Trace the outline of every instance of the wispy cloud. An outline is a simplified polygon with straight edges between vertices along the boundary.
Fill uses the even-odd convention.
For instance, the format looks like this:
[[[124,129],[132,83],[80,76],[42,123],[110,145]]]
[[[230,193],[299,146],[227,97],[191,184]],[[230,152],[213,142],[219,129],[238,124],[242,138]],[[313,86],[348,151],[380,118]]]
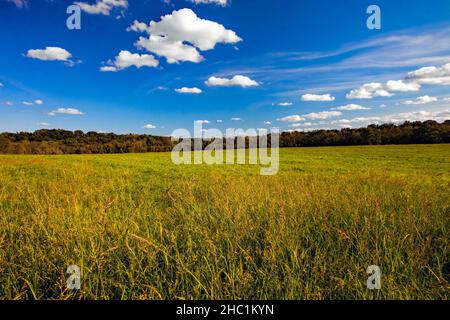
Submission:
[[[444,64],[450,61],[450,47],[446,44],[450,43],[450,24],[420,28],[408,29],[346,45],[333,51],[325,52],[283,52],[271,53],[246,60],[233,61],[242,67],[230,67],[215,74],[224,78],[233,74],[254,75],[264,82],[271,82],[272,86],[284,91],[288,95],[296,94],[310,90],[321,91],[349,90],[356,86],[368,83],[373,79],[377,82],[387,81],[391,79],[401,79],[409,68],[425,66],[432,64]],[[264,61],[264,66],[259,65]]]
[[[48,113],[48,115],[53,116],[58,115],[56,114],[73,115],[83,115],[84,113],[74,108],[59,108],[57,109],[52,111]]]

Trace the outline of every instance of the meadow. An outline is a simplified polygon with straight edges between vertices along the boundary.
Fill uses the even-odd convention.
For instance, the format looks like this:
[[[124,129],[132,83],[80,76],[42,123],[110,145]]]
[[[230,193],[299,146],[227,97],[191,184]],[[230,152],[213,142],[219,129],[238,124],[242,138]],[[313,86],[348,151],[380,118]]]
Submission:
[[[280,170],[276,176],[261,176],[257,165],[173,165],[169,153],[126,154],[116,155],[0,156],[0,299],[449,299],[450,292],[450,145],[411,145],[407,146],[377,146],[281,149]],[[66,267],[77,264],[82,270],[82,285],[79,291],[67,290]],[[379,265],[382,272],[382,289],[374,291],[368,290],[366,268],[371,265]]]

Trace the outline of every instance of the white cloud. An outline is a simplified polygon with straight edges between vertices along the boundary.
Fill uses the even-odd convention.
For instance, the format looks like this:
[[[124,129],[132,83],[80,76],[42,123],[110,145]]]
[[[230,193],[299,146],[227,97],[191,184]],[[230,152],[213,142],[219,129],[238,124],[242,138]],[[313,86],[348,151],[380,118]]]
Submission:
[[[100,69],[101,72],[116,72],[118,71],[117,67],[111,66],[102,66]]]
[[[132,66],[139,68],[144,67],[156,67],[159,65],[159,61],[155,59],[154,55],[143,54],[141,55],[136,53],[134,54],[126,50],[122,50],[116,58],[114,62],[109,61],[110,66],[104,66],[99,69],[103,72],[114,72],[122,70]]]
[[[151,124],[147,124],[142,127],[145,129],[149,129],[149,130],[153,129],[157,129],[155,128],[157,127]]]
[[[194,47],[186,44],[181,41],[174,42],[169,39],[171,38],[151,35],[149,38],[145,38],[141,37],[137,43],[138,47],[141,47],[160,56],[165,57],[168,63],[170,64],[182,62],[187,62],[185,61],[196,63],[202,62],[204,59]]]
[[[362,105],[354,104],[349,104],[347,105],[346,105],[334,108],[332,110],[348,111],[365,110],[371,110],[371,108],[360,106]]]
[[[168,63],[177,63],[187,61],[197,63],[205,60],[198,50],[205,51],[214,49],[218,43],[230,44],[234,44],[243,40],[233,31],[226,29],[224,26],[216,22],[199,18],[191,9],[184,8],[161,17],[160,22],[151,21],[149,25],[136,21],[127,29],[128,31],[145,32],[149,34],[149,37],[140,37],[136,45],[158,55],[166,58]]]
[[[215,77],[214,76],[209,78],[205,83],[208,86],[220,86],[224,87],[239,86],[243,88],[254,87],[259,86],[260,84],[254,80],[253,80],[248,77],[240,75],[237,75],[230,79]]]
[[[201,124],[210,124],[210,121],[208,120],[197,120],[194,122]]]
[[[40,121],[39,126],[50,126],[50,124],[46,122],[41,122]]]
[[[342,119],[330,122],[332,123],[330,124],[337,124],[344,125],[348,125],[357,123],[362,124],[377,124],[381,122],[383,118],[375,116],[371,116],[369,117],[358,117],[350,119]]]
[[[33,106],[34,104],[39,105],[43,105],[44,103],[44,101],[40,99],[38,99],[33,102],[27,101],[23,101],[22,104],[26,106]]]
[[[129,26],[129,27],[125,30],[129,32],[132,31],[137,32],[141,32],[141,33],[145,32],[149,33],[149,26],[145,23],[137,21],[139,20],[134,20],[132,25]]]
[[[269,125],[273,124],[272,123],[271,121],[265,121],[264,124]]]
[[[224,121],[220,120],[215,121],[218,123],[222,123]]]
[[[219,5],[224,7],[227,6],[228,2],[228,0],[189,0],[187,1],[192,2],[196,4],[214,4]]]
[[[326,102],[335,100],[335,97],[329,94],[320,95],[312,94],[305,94],[301,96],[302,101],[309,101],[307,102],[313,101]]]
[[[295,123],[288,126],[296,128],[303,127],[310,127],[320,125],[317,123],[309,122],[306,122],[302,123]]]
[[[409,80],[419,84],[432,85],[450,85],[450,62],[440,67],[433,66],[421,68],[415,71],[408,73],[407,78]]]
[[[338,111],[323,111],[321,112],[314,113],[310,113],[302,116],[309,119],[317,120],[316,119],[324,120],[332,117],[336,117],[342,115],[342,112]]]
[[[306,120],[305,118],[300,116],[301,115],[293,115],[289,116],[277,119],[277,121],[286,122],[297,122]]]
[[[14,104],[10,101],[5,101],[4,104],[8,106],[12,106]]]
[[[183,88],[175,89],[176,92],[183,94],[201,94],[202,92],[202,90],[196,87],[191,88],[185,87],[181,87]]]
[[[346,119],[338,119],[340,120],[335,120],[330,123],[332,124],[348,124],[352,123],[352,120]]]
[[[391,80],[386,83],[385,87],[387,91],[400,92],[404,92],[419,91],[421,88],[420,84],[413,82],[406,82],[402,80],[394,81],[396,80]]]
[[[345,96],[349,99],[371,99],[375,97],[389,97],[393,95],[393,92],[412,92],[419,91],[422,85],[450,85],[450,62],[440,67],[431,66],[422,68],[408,73],[408,74],[404,80],[389,80],[386,84],[378,83],[368,83],[357,89],[351,90],[352,91]]]
[[[448,97],[446,98],[442,99],[445,101],[450,101],[450,97]]]
[[[420,105],[427,104],[438,101],[439,100],[435,97],[431,97],[427,95],[423,96],[421,96],[416,98],[412,100],[409,100],[402,102],[402,104],[407,105]]]
[[[44,49],[32,49],[28,50],[26,57],[33,58],[46,61],[64,61],[69,62],[69,59],[73,56],[68,51],[62,48],[58,47],[47,47]]]
[[[71,108],[59,108],[57,109],[52,111],[48,113],[50,116],[54,116],[58,114],[73,115],[83,115],[83,113],[77,109]]]
[[[291,106],[294,104],[291,102],[280,102],[282,103],[278,103],[275,105],[280,106]]]
[[[331,122],[331,124],[358,124],[359,126],[363,126],[371,124],[392,123],[402,123],[406,121],[419,121],[434,120],[440,122],[450,119],[450,109],[446,110],[434,112],[430,111],[417,111],[402,113],[379,116],[359,117],[351,119],[342,119]]]
[[[389,115],[384,117],[382,121],[388,122],[392,122],[401,123],[407,121],[419,121],[434,120],[440,122],[442,122],[450,119],[450,109],[435,112],[429,111],[417,111],[404,113],[400,113],[395,115]]]
[[[230,119],[233,121],[242,121],[242,119],[237,117],[233,118]]]
[[[79,6],[84,12],[91,14],[97,14],[110,15],[110,12],[115,8],[121,8],[125,9],[128,8],[128,1],[126,0],[97,0],[96,4],[91,4],[83,2],[75,2],[75,4]]]
[[[380,83],[367,83],[369,84],[364,84],[364,85],[357,89],[351,90],[346,96],[347,99],[372,99],[375,97],[392,97],[390,96],[394,95],[386,90],[384,85]]]
[[[0,82],[0,87],[4,87],[4,84]]]

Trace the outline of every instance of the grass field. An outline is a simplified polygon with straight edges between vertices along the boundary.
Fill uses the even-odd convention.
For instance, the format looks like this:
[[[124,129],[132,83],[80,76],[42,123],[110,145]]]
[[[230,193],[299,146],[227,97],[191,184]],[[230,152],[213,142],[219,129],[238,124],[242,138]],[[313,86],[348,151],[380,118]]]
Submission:
[[[350,147],[290,149],[281,150],[280,173],[275,176],[260,176],[258,166],[240,165],[209,166],[205,165],[174,166],[168,154],[92,155],[68,156],[0,156],[0,299],[448,299],[450,295],[450,145],[426,145],[418,146]],[[82,287],[78,293],[66,289],[66,267],[77,264],[82,270]],[[382,290],[370,291],[366,287],[368,265],[379,265],[382,271]]]

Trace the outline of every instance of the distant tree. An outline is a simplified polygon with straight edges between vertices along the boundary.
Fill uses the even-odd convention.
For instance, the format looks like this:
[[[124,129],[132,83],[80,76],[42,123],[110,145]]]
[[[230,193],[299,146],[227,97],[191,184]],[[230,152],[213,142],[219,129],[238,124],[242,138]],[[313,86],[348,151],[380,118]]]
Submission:
[[[92,131],[85,133],[79,130],[74,132],[58,129],[51,130],[38,130],[33,133],[24,132],[12,133],[0,133],[0,153],[9,154],[73,154],[128,153],[158,152],[171,151],[176,143],[169,137],[162,137],[146,135],[129,134],[125,135],[117,135],[113,133],[97,133]],[[280,135],[280,147],[342,146],[349,145],[373,145],[450,143],[450,119],[440,123],[435,121],[415,122],[406,122],[400,125],[389,124],[377,125],[371,125],[366,128],[331,130],[317,130],[309,132],[285,132]],[[208,141],[202,141],[203,149],[208,145]],[[250,140],[246,139],[247,148]],[[270,146],[270,135],[268,141]]]

